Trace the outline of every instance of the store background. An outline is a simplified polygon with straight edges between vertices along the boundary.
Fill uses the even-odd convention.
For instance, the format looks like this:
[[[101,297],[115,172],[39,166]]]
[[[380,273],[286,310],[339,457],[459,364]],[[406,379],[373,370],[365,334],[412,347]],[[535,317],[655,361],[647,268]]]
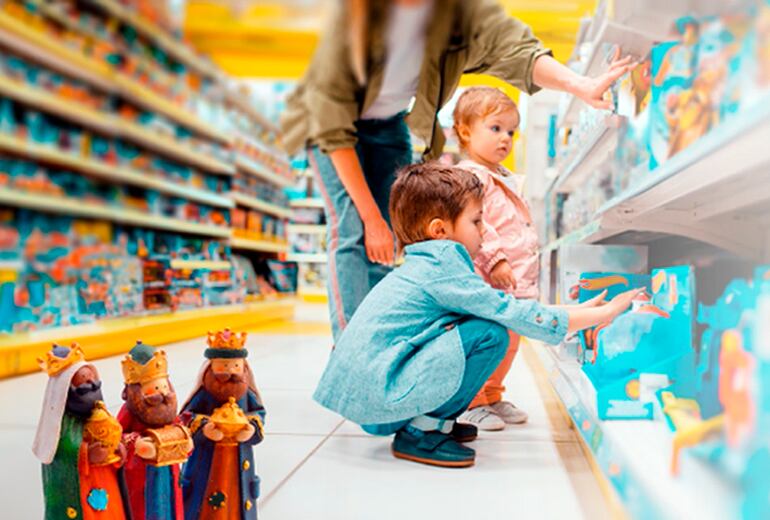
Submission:
[[[282,391],[269,360],[305,342],[315,350],[294,352],[321,365],[327,340],[323,314],[308,321],[290,321],[306,304],[325,302],[326,251],[323,209],[304,157],[284,156],[276,123],[286,97],[310,60],[331,0],[175,0],[171,1],[67,0],[1,0],[0,13],[0,368],[3,419],[0,452],[26,469],[24,487],[39,487],[32,457],[18,455],[30,442],[43,384],[35,359],[56,342],[78,341],[117,385],[116,360],[140,338],[151,344],[174,344],[182,390],[200,355],[188,351],[207,330],[228,326],[264,332],[251,346],[264,363],[262,377]],[[618,105],[613,114],[589,109],[572,97],[543,91],[530,98],[488,76],[466,76],[461,85],[490,84],[504,89],[519,103],[523,121],[507,166],[519,175],[542,239],[542,292],[549,301],[563,303],[589,297],[596,285],[642,280],[668,318],[632,314],[597,340],[582,338],[550,350],[536,344],[527,361],[535,376],[513,374],[533,387],[544,374],[558,397],[547,408],[559,406],[576,427],[571,433],[556,431],[582,446],[607,500],[634,518],[766,518],[770,516],[770,269],[764,266],[770,258],[770,5],[766,1],[658,0],[503,0],[506,11],[529,24],[559,60],[593,76],[603,70],[617,46],[641,65],[612,89]],[[36,489],[22,504],[7,496],[11,518],[37,518],[41,505]],[[459,151],[451,135],[442,161],[456,161]],[[319,367],[313,366],[296,385],[311,387]],[[3,489],[13,488],[15,470],[4,469]],[[439,115],[445,129],[450,127],[452,103]],[[596,509],[564,499],[588,518]],[[277,361],[288,381],[295,363]],[[283,431],[299,437],[308,433],[293,425]],[[29,395],[22,407],[10,396]]]

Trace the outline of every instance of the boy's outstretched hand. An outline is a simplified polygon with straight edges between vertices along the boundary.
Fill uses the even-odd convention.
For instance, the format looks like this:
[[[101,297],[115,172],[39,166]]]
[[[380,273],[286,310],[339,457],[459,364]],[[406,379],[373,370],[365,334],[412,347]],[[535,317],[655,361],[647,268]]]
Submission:
[[[643,288],[637,288],[621,293],[611,300],[605,307],[608,313],[607,322],[614,320],[619,315],[629,308],[632,302],[637,296],[646,290]]]
[[[585,308],[596,307],[606,304],[606,297],[609,292],[605,289],[598,295],[584,302],[577,305],[579,307]]]

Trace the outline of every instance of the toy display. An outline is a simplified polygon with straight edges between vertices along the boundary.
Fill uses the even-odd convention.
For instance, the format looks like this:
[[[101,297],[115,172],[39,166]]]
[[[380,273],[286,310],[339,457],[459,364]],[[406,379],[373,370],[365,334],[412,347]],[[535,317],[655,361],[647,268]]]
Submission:
[[[615,110],[623,119],[614,156],[594,166],[579,190],[549,200],[549,208],[559,216],[550,220],[555,227],[556,236],[562,236],[579,229],[591,221],[602,206],[649,177],[672,157],[693,145],[714,128],[766,101],[770,87],[770,57],[762,43],[770,40],[770,6],[764,1],[755,6],[749,2],[732,7],[717,16],[684,16],[675,22],[678,39],[655,44],[632,71],[621,77],[613,88]],[[605,124],[606,112],[585,108],[557,151],[559,171],[565,170],[597,131]]]
[[[194,446],[189,430],[177,419],[177,404],[176,393],[169,379],[165,351],[157,350],[138,342],[125,357],[121,363],[125,385],[123,392],[124,403],[117,417],[123,429],[123,438],[127,452],[124,469],[127,485],[130,508],[134,520],[154,519],[177,520],[184,518],[183,500],[180,482],[180,465],[186,461]]]
[[[121,440],[122,429],[117,420],[110,415],[102,401],[101,382],[96,367],[86,362],[82,350],[75,343],[70,348],[56,345],[38,362],[49,377],[40,419],[33,447],[34,454],[42,463],[42,471],[46,519],[119,519],[130,518],[121,467],[125,458],[125,449]]]
[[[203,354],[206,358],[192,392],[182,408],[183,420],[193,434],[195,448],[184,469],[183,478],[185,518],[230,518],[257,519],[256,501],[259,496],[259,478],[255,473],[252,446],[262,441],[265,411],[247,360],[246,333],[236,333],[226,330],[208,334],[208,347]]]

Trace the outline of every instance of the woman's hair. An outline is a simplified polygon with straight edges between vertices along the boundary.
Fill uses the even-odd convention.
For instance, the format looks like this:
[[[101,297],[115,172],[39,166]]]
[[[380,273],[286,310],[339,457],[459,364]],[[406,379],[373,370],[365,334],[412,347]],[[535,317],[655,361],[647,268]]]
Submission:
[[[453,113],[454,122],[453,127],[461,148],[465,148],[468,144],[463,138],[459,130],[461,126],[469,127],[477,120],[491,115],[511,110],[515,111],[518,118],[518,111],[516,103],[502,91],[496,88],[483,86],[467,88],[459,98]]]
[[[475,174],[459,168],[446,166],[436,162],[409,165],[400,170],[391,191],[389,208],[392,226],[400,249],[408,245],[429,239],[426,228],[432,219],[439,218],[454,222],[471,200],[481,200],[483,193],[483,186]]]

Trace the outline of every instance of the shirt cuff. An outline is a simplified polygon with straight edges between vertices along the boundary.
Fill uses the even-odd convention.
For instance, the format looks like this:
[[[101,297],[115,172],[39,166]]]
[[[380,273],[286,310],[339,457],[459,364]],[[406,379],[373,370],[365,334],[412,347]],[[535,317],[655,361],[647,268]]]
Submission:
[[[554,56],[551,50],[547,48],[539,48],[533,52],[533,53],[528,64],[526,76],[526,85],[527,93],[531,95],[541,90],[541,87],[534,83],[533,75],[535,63],[538,58],[544,55]]]

